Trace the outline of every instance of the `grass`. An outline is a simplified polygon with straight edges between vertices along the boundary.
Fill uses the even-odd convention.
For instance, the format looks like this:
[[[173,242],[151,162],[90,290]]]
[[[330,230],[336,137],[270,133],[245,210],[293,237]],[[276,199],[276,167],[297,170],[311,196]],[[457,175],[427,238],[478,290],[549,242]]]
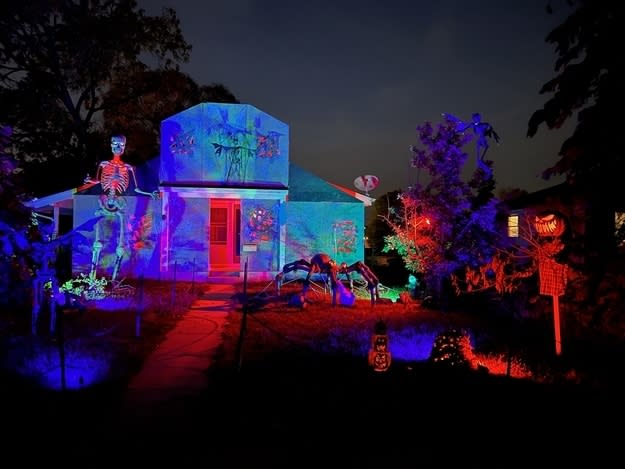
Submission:
[[[232,313],[228,319],[214,367],[223,370],[246,367],[283,356],[311,354],[318,359],[343,358],[366,364],[376,323],[383,321],[386,326],[393,368],[409,369],[428,362],[436,337],[450,330],[461,330],[469,339],[470,347],[464,351],[472,370],[487,370],[492,375],[543,382],[562,380],[579,381],[600,379],[589,374],[599,369],[597,361],[606,362],[605,356],[590,358],[565,343],[566,357],[555,357],[548,322],[532,328],[506,318],[464,311],[442,311],[425,307],[418,302],[381,301],[372,306],[367,291],[359,290],[353,306],[332,306],[330,294],[317,287],[310,290],[303,305],[297,302],[304,286],[296,281],[282,286],[279,292],[275,283],[247,283],[248,311],[245,332],[241,336],[243,286],[238,284]],[[125,382],[140,369],[141,364],[205,289],[210,291],[211,285],[197,285],[189,282],[165,283],[147,281],[141,285],[133,285],[132,296],[114,301],[94,301],[86,304],[86,311],[69,310],[62,316],[65,356],[73,382],[65,384],[73,388],[105,381]],[[59,387],[59,336],[51,336],[46,330],[47,318],[42,314],[37,338],[30,335],[30,314],[24,313],[4,318],[2,332],[5,343],[4,363],[10,362],[20,376],[38,381],[46,387]],[[382,297],[391,296],[396,300],[404,288],[382,288]]]
[[[268,291],[263,284],[252,284],[247,287],[251,313],[247,315],[242,354],[238,354],[237,348],[241,330],[242,314],[233,315],[228,323],[218,358],[218,366],[224,368],[236,366],[235,360],[241,359],[246,362],[259,362],[279,352],[310,351],[320,356],[331,357],[343,356],[361,360],[366,362],[376,322],[382,321],[386,324],[393,363],[400,367],[410,367],[416,362],[424,362],[428,360],[436,337],[450,329],[461,329],[470,337],[471,345],[470,356],[472,368],[485,367],[493,374],[523,379],[532,379],[532,372],[529,365],[525,364],[522,357],[509,355],[508,333],[509,325],[502,329],[502,322],[493,318],[478,317],[458,311],[443,312],[423,307],[420,303],[381,302],[372,306],[369,297],[360,295],[353,306],[332,306],[329,294],[315,293],[309,296],[303,308],[294,301],[302,290],[302,284],[295,283],[282,288],[278,297],[275,290]],[[238,312],[242,312],[242,304],[239,304]]]
[[[247,287],[247,315],[243,315],[243,292],[240,284],[213,365],[208,372],[211,385],[203,395],[188,399],[186,406],[192,427],[163,421],[145,431],[151,437],[177,434],[197,428],[216,441],[231,441],[232,435],[245,442],[319,439],[321,427],[325,438],[340,439],[347,433],[364,441],[378,431],[394,431],[384,426],[408,425],[414,438],[434,442],[461,422],[482,421],[496,429],[517,430],[547,417],[558,419],[558,426],[575,427],[570,410],[574,405],[576,418],[603,415],[608,405],[603,392],[606,379],[618,375],[609,368],[622,362],[622,354],[608,365],[603,354],[591,356],[565,344],[566,357],[554,358],[548,322],[532,329],[506,319],[464,312],[429,309],[419,304],[379,303],[372,306],[368,297],[361,295],[351,307],[331,305],[329,295],[313,291],[304,307],[293,304],[303,287],[295,282],[284,286],[278,296],[273,284],[251,283]],[[107,415],[115,411],[129,379],[199,295],[212,286],[178,283],[173,293],[171,284],[144,284],[140,336],[135,335],[137,300],[116,309],[93,308],[83,313],[67,312],[64,330],[68,355],[84,356],[85,349],[93,356],[113,360],[115,373],[102,383],[72,397],[73,417],[88,413],[93,421],[107,421]],[[47,347],[49,358],[36,368],[38,377],[54,366],[59,343],[44,333],[34,342],[28,333],[29,321],[22,317],[17,320],[4,320],[3,339],[9,350],[23,357],[32,356],[37,347]],[[466,332],[470,349],[464,349],[469,367],[434,366],[429,359],[435,339],[451,330]],[[59,394],[48,394],[25,384],[1,395],[9,402],[18,394],[29,403],[27,413],[58,416]],[[374,373],[367,360],[376,323],[381,320],[386,324],[392,361],[389,371]],[[98,370],[98,363],[84,359],[83,369]]]
[[[112,300],[88,301],[82,304],[83,308],[71,307],[57,312],[57,327],[54,335],[48,330],[49,318],[49,308],[43,308],[38,322],[36,335],[31,334],[31,313],[26,310],[7,312],[2,316],[0,338],[4,346],[0,356],[5,379],[13,378],[20,382],[22,386],[56,390],[66,389],[73,390],[114,383],[122,388],[139,369],[143,361],[163,339],[201,293],[190,282],[177,282],[175,286],[167,283],[147,282],[134,285],[130,297]],[[62,363],[66,371],[61,375]]]

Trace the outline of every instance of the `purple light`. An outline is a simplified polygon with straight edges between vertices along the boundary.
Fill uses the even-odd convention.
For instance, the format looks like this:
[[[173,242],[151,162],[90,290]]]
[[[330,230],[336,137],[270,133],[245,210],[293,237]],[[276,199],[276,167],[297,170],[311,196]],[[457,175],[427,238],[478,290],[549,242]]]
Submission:
[[[16,342],[8,353],[4,366],[39,386],[53,390],[62,390],[62,370],[59,349],[57,344],[29,343],[29,338],[22,341]],[[64,362],[65,390],[78,390],[109,381],[112,377],[111,363],[113,362],[114,354],[103,346],[90,345],[77,341],[72,341],[64,346]]]

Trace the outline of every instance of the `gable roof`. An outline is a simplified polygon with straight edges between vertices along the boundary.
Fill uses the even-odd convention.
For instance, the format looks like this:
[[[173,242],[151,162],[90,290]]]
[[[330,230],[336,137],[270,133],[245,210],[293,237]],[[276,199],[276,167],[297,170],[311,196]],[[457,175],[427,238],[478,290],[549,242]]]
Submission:
[[[327,202],[361,203],[366,202],[347,189],[342,187],[328,182],[296,165],[291,162],[289,168],[289,191],[288,200],[296,202],[308,201]]]
[[[328,182],[308,171],[290,162],[289,171],[289,191],[288,200],[298,202],[329,202],[362,203],[366,206],[371,206],[375,199],[336,184]],[[94,188],[90,183],[78,187],[27,202],[28,207],[41,210],[50,210],[54,206],[58,206],[64,209],[73,209],[73,197],[78,194],[84,195],[99,194],[99,187]],[[159,159],[158,157],[136,167],[137,180],[143,190],[149,191],[156,190],[158,186],[157,173],[156,169]]]
[[[329,183],[333,186],[349,195],[356,198],[361,201],[367,206],[371,206],[376,199],[366,195],[365,195],[355,191],[333,183]]]

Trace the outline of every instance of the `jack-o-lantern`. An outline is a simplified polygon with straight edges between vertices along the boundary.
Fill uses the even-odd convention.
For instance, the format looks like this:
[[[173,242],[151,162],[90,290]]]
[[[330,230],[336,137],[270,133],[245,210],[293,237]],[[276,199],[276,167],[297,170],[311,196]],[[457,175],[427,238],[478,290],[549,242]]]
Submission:
[[[368,356],[368,363],[374,370],[379,372],[386,371],[389,369],[391,362],[391,355],[388,343],[388,337],[385,324],[383,321],[379,321],[376,325],[374,335],[372,336],[371,345]]]
[[[545,213],[547,214],[537,215],[535,218],[534,224],[537,234],[542,237],[561,237],[566,228],[566,223],[564,217],[556,213]]]

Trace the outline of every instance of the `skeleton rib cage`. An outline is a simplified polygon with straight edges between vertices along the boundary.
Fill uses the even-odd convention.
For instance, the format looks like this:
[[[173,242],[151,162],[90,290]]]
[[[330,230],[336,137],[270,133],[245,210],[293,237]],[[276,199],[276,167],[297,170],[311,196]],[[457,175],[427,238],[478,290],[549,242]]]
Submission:
[[[102,163],[101,164],[101,173],[100,180],[103,191],[110,195],[121,195],[125,193],[130,184],[130,169],[129,165],[124,163],[118,164],[107,161]]]

